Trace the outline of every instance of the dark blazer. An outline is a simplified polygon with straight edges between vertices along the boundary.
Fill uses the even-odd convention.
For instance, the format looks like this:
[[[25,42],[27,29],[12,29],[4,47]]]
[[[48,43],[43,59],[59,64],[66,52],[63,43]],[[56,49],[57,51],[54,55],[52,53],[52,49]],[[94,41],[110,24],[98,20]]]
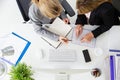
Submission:
[[[92,31],[93,34],[95,38],[101,34],[108,30],[114,25],[119,25],[120,23],[118,16],[115,9],[112,5],[112,4],[108,2],[104,2],[91,12],[91,14],[89,20],[87,18],[85,15],[86,14],[78,15],[77,14],[76,24],[80,24],[85,25],[83,24],[88,24],[88,21],[90,25],[99,25],[99,27]]]

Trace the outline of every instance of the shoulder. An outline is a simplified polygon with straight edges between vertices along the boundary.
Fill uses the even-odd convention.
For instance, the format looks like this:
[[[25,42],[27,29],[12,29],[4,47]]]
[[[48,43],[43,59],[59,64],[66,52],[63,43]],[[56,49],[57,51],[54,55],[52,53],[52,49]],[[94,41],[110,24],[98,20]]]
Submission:
[[[33,13],[34,12],[35,13],[39,11],[38,7],[34,4],[31,4],[30,9],[29,7],[29,12]]]
[[[101,6],[113,7],[112,5],[113,4],[109,2],[105,2],[100,5]]]
[[[113,9],[114,8],[112,4],[113,3],[107,2],[102,3],[99,7],[99,8],[108,9]]]
[[[96,10],[100,10],[103,14],[109,12],[116,10],[115,9],[113,6],[110,2],[105,2],[103,3],[96,8]]]
[[[34,4],[31,4],[30,8],[29,9],[29,17],[33,20],[38,20],[42,18],[43,16],[40,11],[38,7]]]

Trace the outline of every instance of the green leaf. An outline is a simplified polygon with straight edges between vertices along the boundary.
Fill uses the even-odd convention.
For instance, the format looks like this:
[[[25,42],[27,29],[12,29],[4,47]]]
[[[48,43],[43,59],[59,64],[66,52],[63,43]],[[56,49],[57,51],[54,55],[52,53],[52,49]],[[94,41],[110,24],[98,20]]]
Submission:
[[[33,71],[31,71],[31,66],[27,66],[27,64],[23,63],[19,63],[18,65],[14,66],[12,66],[10,71],[9,75],[11,75],[11,79],[9,80],[34,80],[31,76],[33,75]]]

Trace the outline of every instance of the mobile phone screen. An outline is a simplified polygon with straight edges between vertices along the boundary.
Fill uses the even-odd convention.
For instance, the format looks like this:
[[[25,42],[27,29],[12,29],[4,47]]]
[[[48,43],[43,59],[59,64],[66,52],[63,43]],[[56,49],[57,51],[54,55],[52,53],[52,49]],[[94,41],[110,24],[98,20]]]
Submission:
[[[89,53],[90,52],[86,49],[82,51],[84,56],[85,62],[90,62],[91,60]]]

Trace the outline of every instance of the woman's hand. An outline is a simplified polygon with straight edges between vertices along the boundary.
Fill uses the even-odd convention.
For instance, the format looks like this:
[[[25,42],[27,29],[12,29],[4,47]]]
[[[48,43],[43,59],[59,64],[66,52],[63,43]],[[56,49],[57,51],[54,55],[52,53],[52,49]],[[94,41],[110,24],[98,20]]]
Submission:
[[[63,21],[66,23],[64,24],[68,24],[69,23],[69,19],[68,18],[64,18]]]
[[[81,42],[87,42],[87,43],[91,42],[91,41],[94,37],[93,33],[91,32],[87,34],[81,39]]]
[[[78,38],[81,34],[83,30],[82,25],[77,25],[75,29],[76,37]]]
[[[59,39],[59,41],[65,44],[68,44],[68,39],[64,37],[60,36]]]

